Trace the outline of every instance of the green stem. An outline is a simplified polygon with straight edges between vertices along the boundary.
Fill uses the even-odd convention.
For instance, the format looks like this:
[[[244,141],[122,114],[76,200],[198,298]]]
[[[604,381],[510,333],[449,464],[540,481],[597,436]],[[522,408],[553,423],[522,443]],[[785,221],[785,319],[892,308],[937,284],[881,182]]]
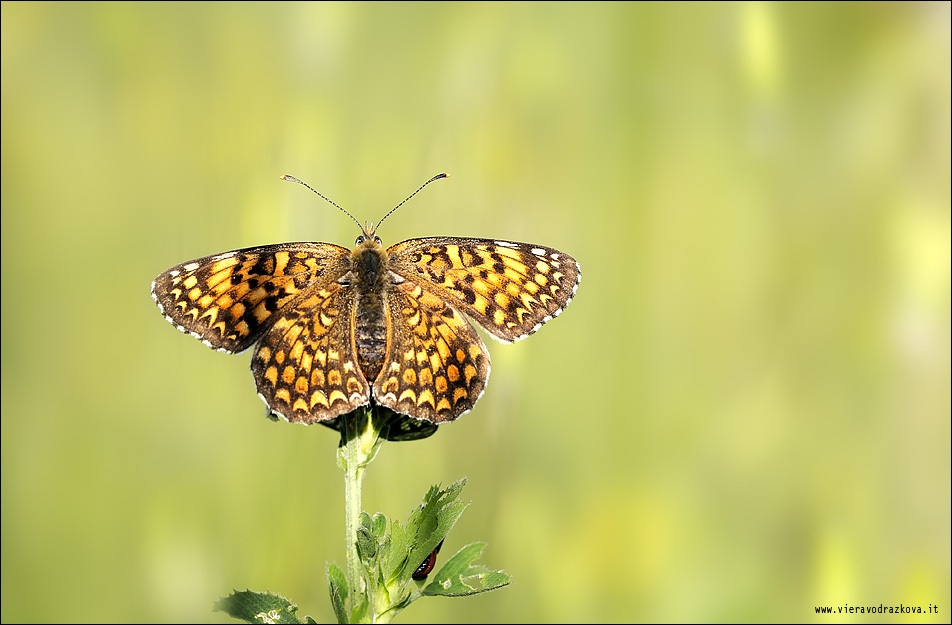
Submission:
[[[349,587],[350,620],[354,621],[354,611],[362,604],[372,608],[373,602],[369,594],[373,591],[368,586],[357,545],[358,529],[360,525],[361,507],[361,486],[365,468],[374,458],[384,440],[380,435],[386,419],[378,415],[374,407],[366,406],[342,417],[341,434],[341,446],[338,452],[339,465],[345,470],[345,517],[347,582]]]
[[[362,420],[357,414],[344,418],[342,437],[344,441],[345,501],[346,564],[351,600],[351,609],[358,602],[357,597],[365,594],[365,584],[361,572],[362,568],[357,550],[357,531],[361,509],[361,483],[365,467],[360,463],[360,438],[357,429],[358,422]]]

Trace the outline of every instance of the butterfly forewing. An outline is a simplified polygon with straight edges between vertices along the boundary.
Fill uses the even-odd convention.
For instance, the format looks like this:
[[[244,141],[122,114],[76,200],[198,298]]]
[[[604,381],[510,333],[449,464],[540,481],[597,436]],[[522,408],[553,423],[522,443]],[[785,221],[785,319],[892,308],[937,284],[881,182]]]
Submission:
[[[276,318],[275,314],[287,307],[309,287],[330,283],[348,269],[344,265],[351,252],[339,246],[320,243],[288,243],[243,249],[206,257],[180,264],[160,274],[152,284],[152,296],[167,319],[181,330],[189,333],[214,348],[228,352],[240,352],[253,345]]]
[[[572,299],[580,280],[579,265],[571,256],[553,248],[530,244],[488,239],[441,237],[410,239],[388,249],[395,271],[404,275],[414,272],[433,285],[446,301],[467,313],[494,337],[504,342],[511,342],[525,338],[560,313]]]

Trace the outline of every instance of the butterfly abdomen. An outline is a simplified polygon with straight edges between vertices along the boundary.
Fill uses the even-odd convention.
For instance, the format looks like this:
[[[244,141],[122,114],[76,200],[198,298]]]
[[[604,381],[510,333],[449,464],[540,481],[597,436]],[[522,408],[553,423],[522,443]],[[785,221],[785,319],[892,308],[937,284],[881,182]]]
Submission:
[[[381,298],[378,294],[368,293],[358,297],[356,312],[355,339],[358,363],[366,379],[372,382],[378,377],[386,357],[387,337],[386,316]]]
[[[353,255],[353,266],[356,279],[352,287],[356,289],[355,320],[354,336],[357,360],[366,380],[373,382],[379,375],[387,355],[387,317],[383,299],[384,289],[384,276],[388,273],[386,254],[377,242],[370,240],[360,245]]]

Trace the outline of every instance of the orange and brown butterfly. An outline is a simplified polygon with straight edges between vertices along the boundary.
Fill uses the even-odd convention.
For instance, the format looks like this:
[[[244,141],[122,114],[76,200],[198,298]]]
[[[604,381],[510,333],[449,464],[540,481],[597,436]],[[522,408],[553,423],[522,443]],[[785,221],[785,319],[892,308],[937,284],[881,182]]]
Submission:
[[[240,249],[185,262],[162,272],[152,284],[152,297],[169,322],[217,350],[236,354],[254,346],[251,367],[259,395],[271,412],[291,422],[308,424],[332,421],[365,405],[382,406],[425,423],[449,422],[471,410],[484,391],[490,371],[490,357],[484,343],[462,313],[467,314],[495,338],[507,344],[524,338],[561,313],[573,298],[581,278],[579,265],[569,254],[541,245],[477,238],[437,237],[410,239],[384,249],[372,223],[363,227],[353,250],[327,243],[295,242]],[[283,179],[310,186],[288,175]],[[313,189],[357,222],[350,214]]]

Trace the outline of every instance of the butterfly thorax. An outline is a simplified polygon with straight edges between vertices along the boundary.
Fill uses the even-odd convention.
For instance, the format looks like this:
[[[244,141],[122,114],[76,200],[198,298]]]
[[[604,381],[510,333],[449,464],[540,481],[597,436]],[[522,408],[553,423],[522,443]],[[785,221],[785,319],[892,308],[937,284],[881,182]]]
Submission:
[[[355,321],[354,336],[357,360],[366,380],[372,383],[378,376],[386,359],[387,341],[387,322],[385,296],[385,285],[389,275],[387,254],[376,237],[371,236],[357,246],[352,255],[352,287],[355,291]]]

